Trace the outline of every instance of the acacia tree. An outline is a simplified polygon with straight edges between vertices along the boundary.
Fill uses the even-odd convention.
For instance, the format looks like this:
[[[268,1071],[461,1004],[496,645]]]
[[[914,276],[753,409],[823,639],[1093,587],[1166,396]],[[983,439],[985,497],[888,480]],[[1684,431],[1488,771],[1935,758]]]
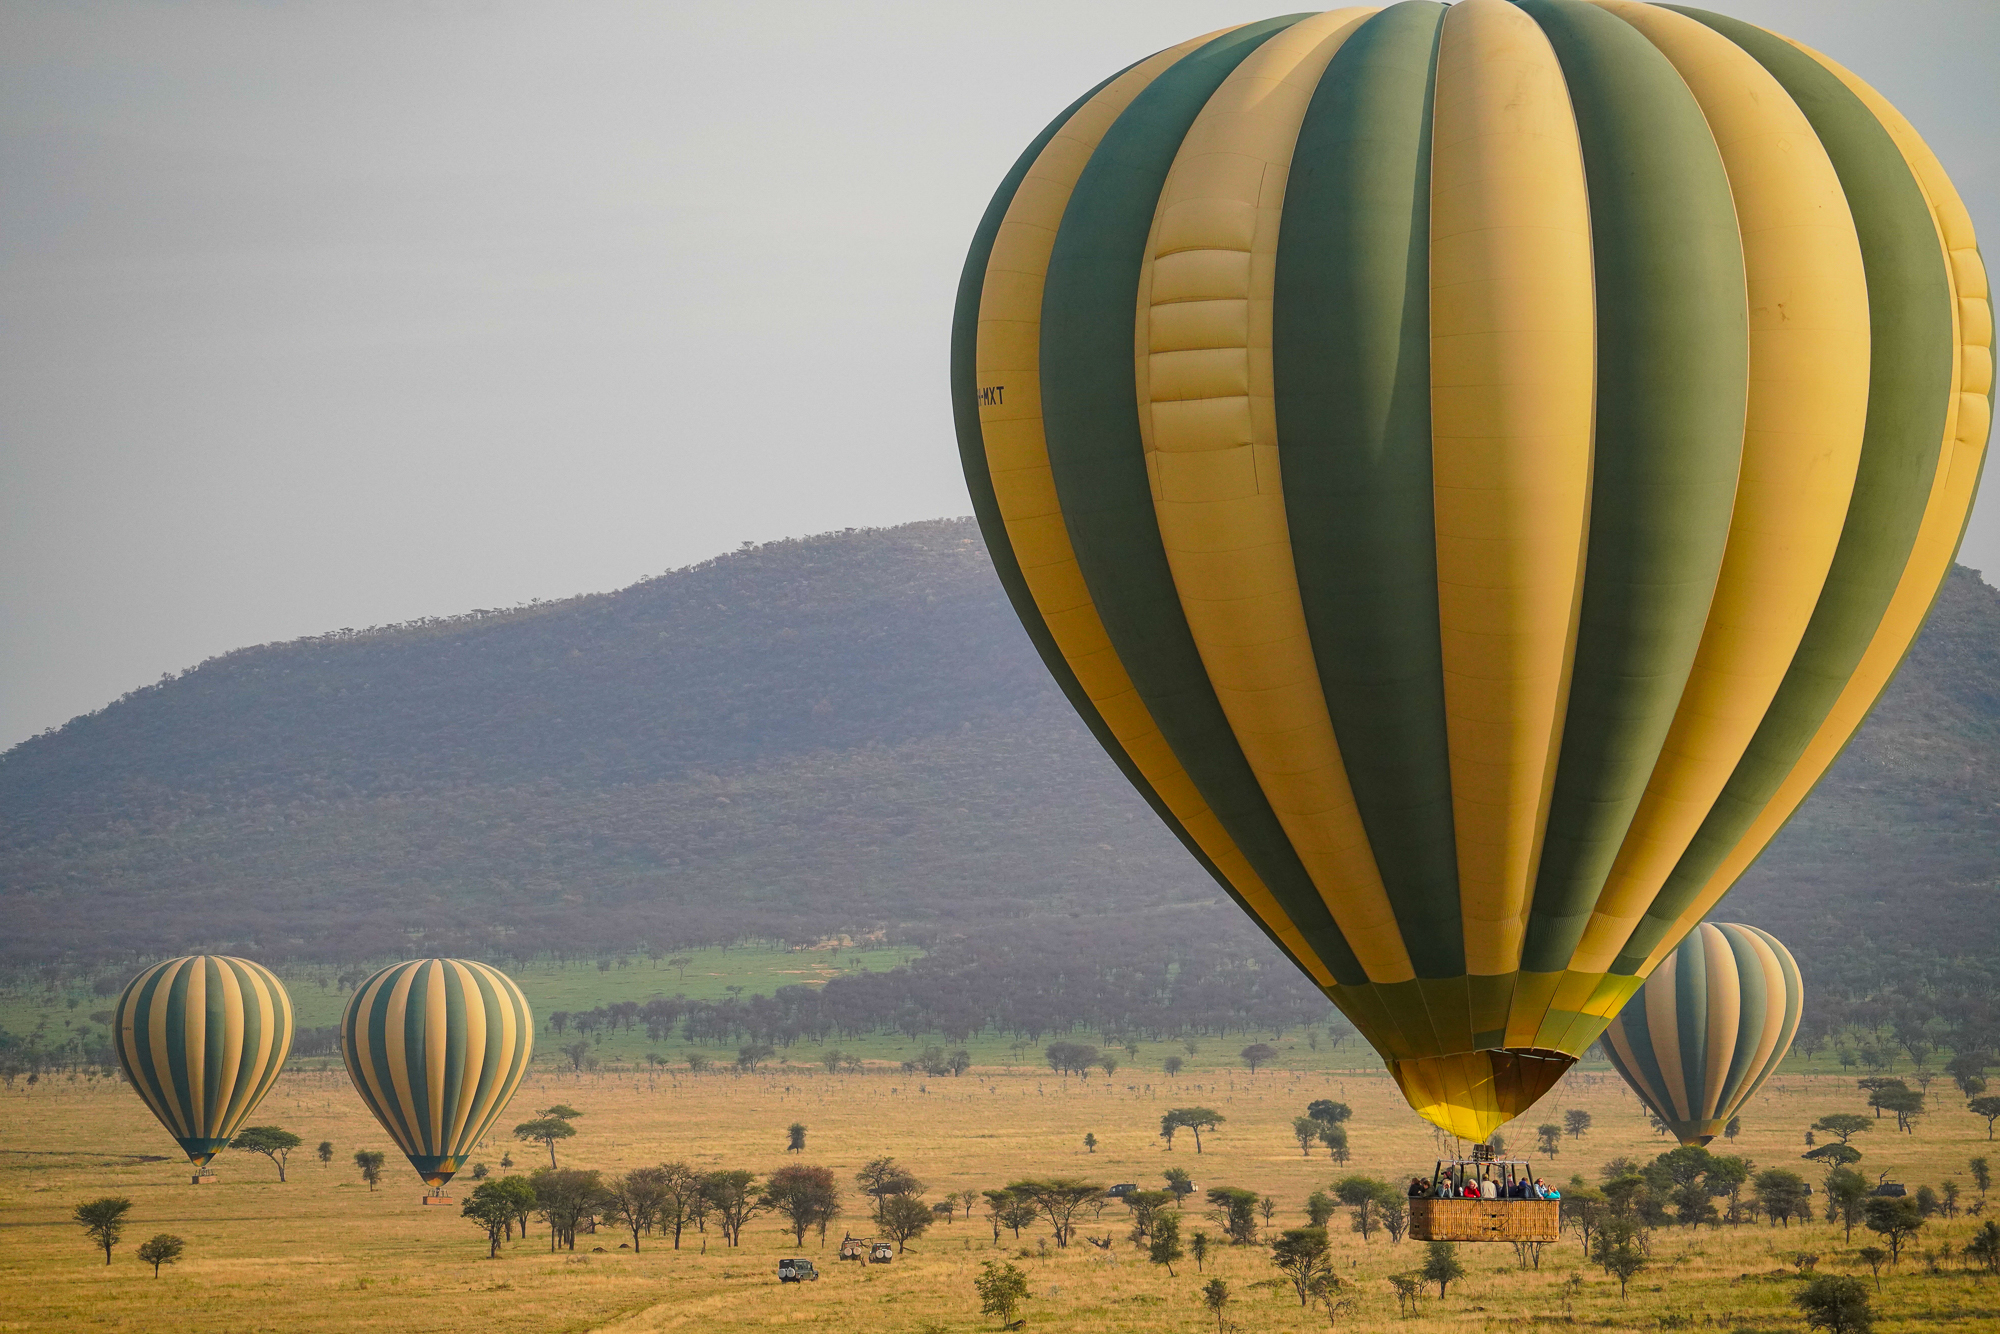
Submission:
[[[1271,1045],[1259,1042],[1243,1048],[1239,1055],[1254,1075],[1260,1066],[1268,1064],[1276,1059],[1279,1053]]]
[[[664,1164],[659,1168],[664,1196],[659,1224],[662,1231],[671,1225],[674,1249],[679,1249],[684,1226],[696,1219],[695,1201],[700,1198],[703,1175],[684,1162],[676,1161]]]
[[[231,1141],[229,1147],[258,1153],[267,1157],[276,1166],[281,1184],[286,1180],[286,1164],[289,1152],[301,1146],[303,1142],[299,1136],[275,1126],[244,1127]]]
[[[1360,1175],[1352,1175],[1335,1182],[1333,1186],[1335,1197],[1340,1203],[1354,1210],[1353,1228],[1362,1235],[1365,1244],[1371,1239],[1374,1228],[1378,1225],[1377,1211],[1386,1201],[1400,1200],[1401,1196],[1394,1188],[1378,1179]]]
[[[765,1207],[783,1216],[792,1228],[796,1244],[802,1246],[806,1231],[816,1225],[823,1241],[827,1225],[840,1213],[839,1190],[832,1168],[790,1164],[775,1171],[764,1188],[763,1203]]]
[[[1214,1220],[1222,1227],[1233,1245],[1255,1244],[1256,1239],[1256,1209],[1260,1197],[1256,1191],[1238,1187],[1218,1186],[1210,1189],[1205,1193],[1213,1211]]]
[[[795,1122],[789,1126],[787,1132],[788,1137],[787,1152],[800,1153],[805,1150],[806,1144],[807,1127],[802,1123]]]
[[[1638,1237],[1638,1229],[1629,1218],[1618,1217],[1607,1220],[1599,1230],[1590,1257],[1620,1282],[1621,1301],[1625,1298],[1630,1279],[1646,1268],[1646,1259]]]
[[[1864,1216],[1865,1227],[1883,1237],[1889,1248],[1892,1268],[1899,1262],[1901,1250],[1925,1224],[1923,1216],[1915,1198],[1905,1197],[1874,1197],[1867,1201]]]
[[[1844,1241],[1852,1241],[1852,1227],[1862,1219],[1869,1193],[1869,1185],[1863,1175],[1847,1166],[1837,1166],[1829,1173],[1824,1184],[1827,1222],[1840,1221],[1844,1226]]]
[[[514,1216],[514,1202],[497,1194],[487,1192],[487,1183],[481,1183],[464,1202],[460,1214],[485,1231],[489,1241],[489,1259],[497,1259],[503,1236],[510,1229]]]
[[[884,1202],[889,1198],[899,1196],[920,1196],[925,1191],[925,1185],[892,1157],[882,1157],[867,1162],[854,1178],[860,1190],[874,1201],[873,1209],[876,1220],[880,1221]]]
[[[1305,1116],[1294,1118],[1292,1125],[1294,1135],[1301,1148],[1303,1156],[1310,1157],[1310,1146],[1320,1138],[1322,1132],[1329,1128],[1326,1124]]]
[[[1352,1117],[1352,1109],[1346,1103],[1325,1099],[1317,1099],[1308,1104],[1306,1115],[1315,1120],[1331,1125],[1343,1125]]]
[[[132,1207],[132,1202],[127,1198],[106,1196],[74,1206],[73,1220],[84,1229],[93,1244],[104,1251],[106,1266],[111,1265],[113,1247],[121,1239],[126,1215]]]
[[[1967,1260],[1980,1262],[1991,1272],[2000,1273],[2000,1224],[1988,1219],[1966,1244],[1963,1253]]]
[[[935,1221],[936,1215],[931,1208],[913,1195],[895,1195],[885,1199],[882,1204],[878,1226],[889,1239],[895,1241],[900,1254],[908,1240],[918,1237]]]
[[[1564,1113],[1564,1130],[1571,1139],[1581,1139],[1589,1130],[1592,1123],[1592,1114],[1586,1110],[1574,1107]]]
[[[600,1173],[594,1170],[539,1168],[528,1179],[535,1193],[537,1211],[549,1227],[552,1253],[560,1244],[574,1251],[576,1233],[583,1220],[594,1215],[603,1201],[603,1187]]]
[[[1207,1130],[1212,1131],[1227,1118],[1211,1109],[1203,1107],[1171,1108],[1162,1118],[1162,1137],[1166,1139],[1171,1150],[1174,1130],[1185,1129],[1194,1133],[1198,1154],[1202,1152],[1202,1131]]]
[[[1154,1220],[1148,1254],[1150,1262],[1165,1267],[1170,1278],[1174,1277],[1173,1264],[1180,1260],[1184,1253],[1180,1239],[1180,1220],[1177,1214],[1163,1213]]]
[[[652,1229],[668,1202],[669,1192],[663,1169],[656,1167],[640,1167],[612,1179],[605,1186],[604,1201],[611,1216],[632,1233],[634,1254],[640,1253],[642,1233]]]
[[[1227,1281],[1219,1277],[1209,1281],[1203,1288],[1204,1305],[1216,1316],[1218,1334],[1224,1329],[1224,1314],[1231,1297]]]
[[[1144,1245],[1156,1226],[1159,1218],[1175,1198],[1167,1191],[1134,1190],[1121,1198],[1130,1212],[1132,1224],[1129,1239],[1134,1245]]]
[[[1052,1070],[1060,1074],[1077,1074],[1087,1076],[1089,1069],[1099,1061],[1099,1050],[1093,1045],[1068,1041],[1059,1041],[1046,1046],[1045,1057]]]
[[[1065,1247],[1074,1232],[1073,1220],[1077,1212],[1090,1203],[1103,1197],[1103,1186],[1069,1178],[1019,1180],[1008,1185],[1005,1190],[1016,1198],[1030,1203],[1048,1218],[1055,1231],[1058,1247]]]
[[[1467,1273],[1457,1258],[1455,1245],[1448,1241],[1430,1241],[1428,1245],[1426,1260],[1420,1274],[1424,1280],[1438,1284],[1440,1300],[1444,1297],[1449,1283],[1464,1278]]]
[[[708,1173],[701,1192],[714,1210],[728,1246],[739,1246],[743,1224],[764,1207],[756,1189],[757,1185],[755,1174],[745,1170],[738,1169]]]
[[[1863,1133],[1871,1129],[1871,1118],[1852,1113],[1834,1113],[1822,1117],[1810,1127],[1814,1131],[1834,1135],[1840,1144],[1846,1145],[1855,1134]]]
[[[162,1265],[175,1263],[186,1248],[183,1239],[176,1235],[161,1233],[140,1244],[136,1253],[141,1262],[152,1264],[156,1280]]]
[[[1568,1187],[1563,1190],[1559,1208],[1560,1217],[1578,1228],[1584,1253],[1588,1256],[1592,1234],[1608,1214],[1609,1209],[1604,1192],[1595,1187],[1585,1184],[1580,1176],[1575,1176]]]
[[[528,1222],[537,1205],[536,1191],[528,1178],[517,1174],[479,1182],[474,1189],[475,1193],[484,1192],[488,1197],[502,1200],[512,1208],[512,1217],[504,1232],[503,1239],[511,1240],[512,1230],[517,1226],[523,1239],[529,1235]]]
[[[1793,1216],[1804,1222],[1808,1217],[1809,1189],[1806,1182],[1795,1173],[1782,1169],[1767,1169],[1754,1177],[1754,1187],[1759,1205],[1772,1222],[1788,1226]]]
[[[1293,1285],[1302,1309],[1306,1306],[1315,1292],[1332,1276],[1327,1235],[1322,1227],[1285,1229],[1273,1244],[1273,1263]]]
[[[323,1167],[329,1166],[334,1156],[334,1145],[329,1141],[321,1141],[316,1148],[317,1155]]]
[[[370,1150],[357,1150],[353,1156],[353,1160],[372,1193],[376,1189],[386,1162],[386,1157],[383,1152]]]
[[[577,1132],[567,1119],[551,1115],[544,1115],[518,1125],[512,1131],[515,1138],[524,1142],[540,1143],[546,1146],[550,1157],[550,1166],[553,1170],[558,1166],[555,1147],[557,1141],[573,1137]]]
[[[2000,1120],[2000,1096],[1986,1095],[1972,1098],[1968,1103],[1968,1110],[1974,1114],[1985,1119],[1987,1123],[1989,1141],[1994,1140],[1994,1128],[1996,1120]]]
[[[1914,1122],[1925,1110],[1925,1096],[1922,1092],[1903,1086],[1892,1088],[1885,1088],[1876,1095],[1878,1107],[1893,1113],[1896,1117],[1898,1131],[1914,1134]]]
[[[1399,1244],[1408,1228],[1409,1212],[1405,1196],[1391,1188],[1380,1202],[1380,1221],[1385,1231],[1389,1234],[1392,1244]]]

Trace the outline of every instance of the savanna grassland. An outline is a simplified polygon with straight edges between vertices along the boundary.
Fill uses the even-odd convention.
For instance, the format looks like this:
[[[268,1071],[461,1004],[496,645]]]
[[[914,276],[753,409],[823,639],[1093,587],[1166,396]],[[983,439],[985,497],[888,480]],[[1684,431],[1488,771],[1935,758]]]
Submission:
[[[887,1267],[835,1261],[842,1225],[869,1236],[865,1197],[850,1191],[824,1248],[810,1233],[804,1250],[826,1274],[819,1284],[779,1286],[774,1261],[797,1251],[776,1217],[754,1218],[736,1250],[711,1226],[681,1247],[602,1229],[553,1256],[541,1224],[489,1262],[484,1234],[450,1208],[421,1207],[419,1183],[397,1158],[373,1193],[350,1162],[356,1148],[392,1149],[337,1071],[286,1073],[256,1118],[302,1135],[283,1185],[266,1159],[235,1151],[217,1159],[222,1184],[197,1189],[171,1157],[173,1146],[126,1086],[111,1080],[59,1077],[0,1096],[0,1329],[243,1331],[715,1331],[792,1327],[910,1333],[998,1328],[979,1312],[972,1281],[984,1259],[1007,1258],[1027,1272],[1029,1330],[1194,1332],[1216,1327],[1198,1293],[1208,1276],[1226,1277],[1234,1295],[1223,1319],[1242,1332],[1326,1329],[1326,1314],[1301,1308],[1260,1247],[1223,1248],[1202,1274],[1188,1261],[1170,1278],[1125,1241],[1124,1207],[1112,1203],[1082,1233],[1117,1238],[1112,1248],[1052,1246],[1046,1224],[996,1244],[983,1211],[934,1227]],[[1247,1186],[1278,1200],[1275,1227],[1302,1225],[1305,1195],[1352,1171],[1392,1180],[1429,1168],[1437,1143],[1380,1072],[1203,1069],[1172,1079],[1136,1062],[1110,1078],[1060,1079],[1041,1069],[977,1067],[960,1078],[772,1066],[754,1074],[602,1070],[566,1076],[538,1067],[502,1124],[559,1100],[583,1111],[561,1162],[613,1172],[672,1159],[766,1173],[786,1162],[786,1126],[809,1127],[803,1162],[831,1166],[846,1183],[867,1159],[892,1154],[927,1183],[927,1201],[1036,1174],[1158,1186],[1166,1166],[1189,1168],[1199,1186]],[[1461,1245],[1467,1276],[1406,1320],[1385,1277],[1420,1265],[1422,1246],[1354,1235],[1343,1212],[1332,1223],[1335,1262],[1350,1286],[1336,1329],[1386,1332],[1558,1325],[1613,1330],[1798,1330],[1796,1256],[1816,1253],[1820,1272],[1869,1274],[1854,1253],[1876,1238],[1826,1225],[1660,1228],[1626,1299],[1568,1235],[1525,1271],[1507,1245]],[[2000,1328],[2000,1281],[1963,1272],[1955,1255],[1930,1273],[1920,1252],[1962,1248],[1977,1222],[1964,1216],[1931,1219],[1875,1299],[1883,1332]],[[1614,1075],[1575,1073],[1506,1133],[1520,1151],[1536,1125],[1580,1106],[1596,1124],[1536,1170],[1561,1180],[1623,1154],[1649,1158],[1667,1148]],[[1906,1136],[1887,1119],[1856,1138],[1865,1169],[1911,1185],[1957,1179],[1975,1203],[1966,1160],[1988,1150],[1984,1123],[1947,1100]],[[1850,1077],[1785,1074],[1757,1097],[1729,1151],[1818,1178],[1814,1165],[1798,1161],[1804,1126],[1829,1111],[1866,1111]],[[1300,1156],[1289,1121],[1318,1096],[1351,1103],[1352,1162]],[[130,1223],[109,1267],[68,1215],[76,1203],[110,1193],[133,1200]],[[1177,1104],[1207,1104],[1228,1118],[1197,1155],[1185,1131],[1170,1153],[1156,1135],[1160,1113]],[[184,1237],[186,1256],[156,1279],[133,1251],[157,1231]],[[504,1152],[524,1171],[546,1158],[500,1134],[481,1155],[497,1169]],[[1182,1228],[1220,1233],[1193,1196]],[[311,1155],[321,1138],[335,1146],[329,1167]]]

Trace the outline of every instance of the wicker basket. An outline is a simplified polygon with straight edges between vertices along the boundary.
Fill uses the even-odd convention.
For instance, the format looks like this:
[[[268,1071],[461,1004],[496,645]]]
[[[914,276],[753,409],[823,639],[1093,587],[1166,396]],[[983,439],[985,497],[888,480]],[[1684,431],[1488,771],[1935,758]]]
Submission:
[[[1551,1242],[1558,1239],[1560,1223],[1560,1202],[1553,1200],[1493,1200],[1418,1198],[1410,1199],[1410,1238],[1420,1241],[1452,1241]]]

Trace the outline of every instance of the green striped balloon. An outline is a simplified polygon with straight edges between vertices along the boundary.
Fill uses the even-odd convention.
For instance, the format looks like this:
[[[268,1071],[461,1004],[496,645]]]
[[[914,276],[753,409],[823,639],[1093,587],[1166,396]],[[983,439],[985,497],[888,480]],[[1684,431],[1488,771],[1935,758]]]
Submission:
[[[435,1187],[449,1180],[505,1108],[527,1071],[535,1028],[529,1005],[516,983],[495,968],[473,961],[434,958],[403,962],[380,971],[363,983],[345,1010],[340,1027],[341,1054],[357,1092],[425,1181]]]
[[[112,1028],[116,1055],[128,1081],[197,1166],[206,1166],[230,1141],[272,1086],[290,1052],[295,1019],[287,992],[274,974],[260,964],[235,957],[199,955],[173,959],[150,967],[129,982],[117,1002]]]
[[[1647,1106],[1687,1145],[1706,1145],[1776,1070],[1792,1044],[1801,1017],[1802,989],[1799,970],[1789,950],[1768,933],[1749,925],[1704,923],[1684,942],[1606,1029],[1603,1045],[1614,1066]]]
[[[1712,12],[1622,0],[1412,0],[1250,22],[1145,56],[1077,99],[1015,161],[975,233],[958,291],[950,376],[961,463],[997,576],[1056,682],[1113,761],[1199,862],[1379,1051],[1414,1109],[1457,1135],[1479,1140],[1544,1094],[1791,818],[1868,713],[1920,629],[1970,514],[1992,418],[1993,317],[1972,221],[1938,160],[1902,115],[1853,73],[1772,33]]]

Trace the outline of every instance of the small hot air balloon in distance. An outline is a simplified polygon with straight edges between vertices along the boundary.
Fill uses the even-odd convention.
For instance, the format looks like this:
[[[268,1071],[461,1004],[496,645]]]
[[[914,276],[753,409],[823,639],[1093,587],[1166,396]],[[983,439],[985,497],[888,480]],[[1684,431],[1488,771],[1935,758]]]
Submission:
[[[289,996],[276,976],[257,962],[226,956],[198,955],[173,959],[148,968],[127,984],[117,1003],[112,1024],[115,1052],[128,1081],[200,1170],[225,1148],[271,1087],[289,1055],[295,1020]]]
[[[1989,432],[1993,319],[1970,217],[1936,158],[1897,110],[1848,70],[1771,32],[1707,11],[1613,0],[1410,2],[1250,22],[1140,58],[1065,109],[1014,163],[973,236],[954,317],[950,391],[967,485],[999,579],[1058,685],[1120,769],[1202,865],[1377,1049],[1415,1110],[1477,1141],[1546,1092],[1784,825],[1870,710],[1920,628],[1965,529]]]
[[[1707,1145],[1778,1067],[1794,1040],[1803,1006],[1800,973],[1788,949],[1768,933],[1748,925],[1703,923],[1680,945],[1606,1029],[1602,1043],[1612,1063],[1636,1094],[1684,1145]]]
[[[512,979],[488,965],[467,960],[432,958],[404,962],[381,970],[362,983],[343,1013],[339,1033],[341,1053],[356,1091],[426,1183],[437,1189],[450,1180],[505,1108],[529,1067],[534,1024],[527,1000]]]

